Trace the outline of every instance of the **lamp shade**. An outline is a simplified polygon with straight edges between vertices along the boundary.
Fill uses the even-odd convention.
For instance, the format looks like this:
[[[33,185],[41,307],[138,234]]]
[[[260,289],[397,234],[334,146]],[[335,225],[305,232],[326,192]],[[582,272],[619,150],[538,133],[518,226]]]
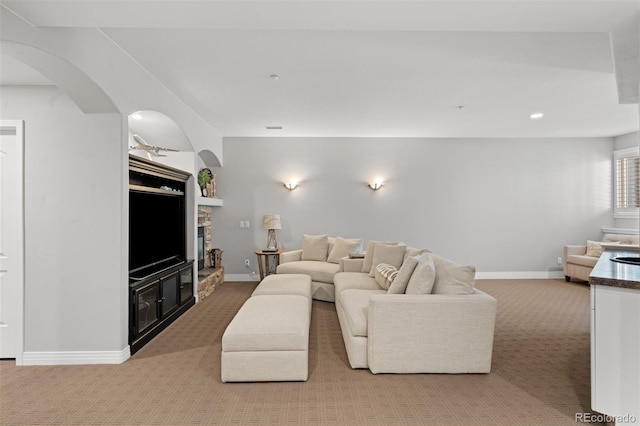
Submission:
[[[282,229],[281,227],[281,223],[280,216],[276,214],[274,215],[264,215],[263,218],[263,229],[267,230],[274,229],[278,230]]]

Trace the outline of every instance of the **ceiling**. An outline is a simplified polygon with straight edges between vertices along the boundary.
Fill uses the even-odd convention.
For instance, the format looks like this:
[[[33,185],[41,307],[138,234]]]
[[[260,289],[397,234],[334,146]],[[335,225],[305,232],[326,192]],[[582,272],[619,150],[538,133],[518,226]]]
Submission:
[[[482,0],[414,1],[323,0],[319,1],[236,0],[164,1],[4,0],[0,3],[33,25],[56,27],[97,27],[225,137],[244,136],[371,137],[543,137],[614,136],[638,130],[638,104],[621,102],[637,96],[640,67],[638,63],[638,24],[640,4],[637,0],[556,1]],[[1,84],[13,84],[26,76],[10,72],[13,65],[2,56]],[[544,119],[530,120],[529,114],[543,111]],[[282,125],[282,129],[270,130],[265,127]]]

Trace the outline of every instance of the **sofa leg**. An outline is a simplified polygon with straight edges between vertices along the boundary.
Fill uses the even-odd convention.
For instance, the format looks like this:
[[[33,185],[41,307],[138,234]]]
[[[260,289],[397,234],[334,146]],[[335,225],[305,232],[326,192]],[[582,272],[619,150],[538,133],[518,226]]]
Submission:
[[[570,282],[570,277],[565,275],[565,280],[566,282]]]

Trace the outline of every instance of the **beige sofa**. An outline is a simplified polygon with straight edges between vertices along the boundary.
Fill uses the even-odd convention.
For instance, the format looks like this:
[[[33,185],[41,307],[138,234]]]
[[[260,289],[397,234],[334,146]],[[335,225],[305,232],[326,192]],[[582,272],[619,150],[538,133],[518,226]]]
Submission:
[[[598,260],[603,249],[609,247],[623,248],[626,246],[637,247],[640,240],[638,235],[616,234],[604,233],[600,242],[587,240],[587,244],[581,245],[565,245],[563,253],[563,265],[565,281],[569,282],[573,278],[582,281],[589,281],[590,274]]]
[[[493,297],[477,289],[467,295],[423,294],[389,294],[379,286],[375,279],[362,272],[362,259],[348,259],[343,262],[344,272],[337,273],[334,278],[336,308],[351,368],[369,368],[373,373],[490,373],[497,302]]]
[[[369,368],[374,374],[381,373],[488,373],[491,368],[492,353],[497,302],[493,297],[477,289],[472,289],[470,294],[391,294],[380,286],[378,278],[370,276],[364,258],[341,257],[338,263],[316,260],[303,260],[303,249],[282,253],[276,274],[307,274],[311,277],[313,298],[326,301],[334,301],[349,361],[352,368]],[[397,261],[402,265],[408,257],[429,251],[405,247],[406,253]]]

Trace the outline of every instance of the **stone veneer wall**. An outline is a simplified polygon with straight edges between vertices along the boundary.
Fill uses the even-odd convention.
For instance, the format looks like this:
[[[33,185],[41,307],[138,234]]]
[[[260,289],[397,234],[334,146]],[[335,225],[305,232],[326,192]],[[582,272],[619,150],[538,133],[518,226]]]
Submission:
[[[204,253],[205,251],[204,267],[207,268],[212,267],[210,253],[213,248],[212,243],[213,226],[212,221],[213,207],[209,206],[198,206],[198,226],[204,226]]]

